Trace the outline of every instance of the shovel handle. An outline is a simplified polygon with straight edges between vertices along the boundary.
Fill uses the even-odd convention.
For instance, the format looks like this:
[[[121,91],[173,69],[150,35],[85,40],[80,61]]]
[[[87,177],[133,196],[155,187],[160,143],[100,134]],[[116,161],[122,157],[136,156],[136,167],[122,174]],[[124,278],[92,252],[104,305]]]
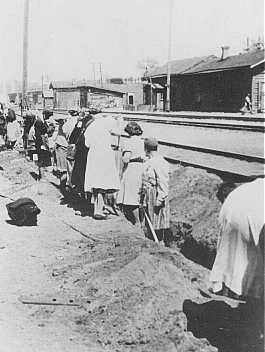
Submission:
[[[151,232],[153,236],[155,242],[158,243],[159,243],[159,242],[154,229],[152,224],[148,216],[145,211],[146,210],[142,210],[144,211],[144,215],[146,219]]]

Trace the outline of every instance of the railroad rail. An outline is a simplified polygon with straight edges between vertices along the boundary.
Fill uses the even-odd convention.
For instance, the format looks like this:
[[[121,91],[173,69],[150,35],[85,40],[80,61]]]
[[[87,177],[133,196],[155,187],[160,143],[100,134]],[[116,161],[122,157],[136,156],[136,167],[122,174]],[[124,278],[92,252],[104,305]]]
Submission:
[[[199,116],[180,114],[179,115],[167,113],[132,112],[122,111],[111,111],[107,110],[102,112],[106,114],[115,115],[122,115],[123,119],[129,121],[139,121],[151,123],[173,125],[187,126],[196,127],[218,129],[234,130],[245,131],[258,132],[265,133],[265,118],[256,118],[258,117],[249,118],[237,116],[234,117],[230,116],[216,116],[218,115],[210,116],[209,115],[203,116]],[[61,110],[54,110],[54,114],[66,114],[67,110],[59,109]],[[234,121],[234,123],[229,123],[225,120]]]
[[[107,109],[104,112],[115,114],[129,115],[148,116],[154,117],[173,118],[190,119],[201,120],[205,119],[214,120],[227,120],[253,122],[260,122],[265,123],[265,117],[257,117],[251,114],[246,116],[247,115],[240,115],[235,113],[230,115],[226,113],[207,113],[207,112],[199,114],[190,112],[185,113],[181,112],[160,112],[128,111],[124,110],[120,111]],[[264,114],[261,115],[264,116]]]
[[[265,123],[265,117],[256,117],[256,115],[240,115],[235,113],[230,115],[226,113],[208,113],[206,112],[199,115],[197,114],[186,112],[188,113],[170,112],[162,112],[136,111],[118,110],[114,110],[106,109],[102,111],[103,113],[123,115],[128,115],[147,116],[155,118],[159,117],[174,119],[174,118],[179,119],[186,119],[203,120],[205,119],[210,120],[214,120],[225,121],[227,120],[247,122],[249,123],[256,122]],[[66,109],[55,109],[53,113],[64,114],[69,111]],[[261,115],[264,116],[264,114]],[[38,109],[41,110],[43,109]]]
[[[149,116],[143,114],[137,115],[139,114],[129,114],[125,113],[127,114],[122,114],[124,120],[131,121],[140,121],[150,123],[162,124],[173,125],[178,125],[195,127],[210,128],[218,129],[239,130],[265,133],[265,128],[264,123],[258,120],[259,124],[255,123],[255,124],[249,122],[242,124],[236,123],[214,122],[205,117],[198,119],[201,121],[193,121],[196,120],[192,117],[185,117],[190,120],[185,120],[181,117],[182,118],[170,118],[166,117],[160,118],[155,115]],[[107,114],[111,114],[110,112],[106,112]]]
[[[191,145],[179,144],[172,142],[163,140],[159,140],[159,145],[160,151],[171,164],[179,164],[185,166],[189,166],[204,169],[209,172],[217,174],[226,179],[240,180],[241,182],[252,180],[258,177],[264,177],[264,170],[265,158],[260,156],[242,154],[209,148],[204,148]],[[61,110],[59,111],[54,111],[55,114],[66,114],[66,110]],[[128,120],[134,119],[134,117],[126,116],[123,119]],[[149,118],[147,122],[159,122],[161,121],[156,119],[154,121]],[[201,123],[195,125],[201,127],[205,127],[205,125]],[[137,119],[143,121],[142,114]],[[169,123],[174,125],[176,121],[170,121]],[[231,129],[226,123],[225,125],[227,129]],[[108,114],[113,114],[113,112],[104,112]],[[125,135],[120,136],[124,138],[129,137]],[[244,131],[249,131],[249,129],[244,129]],[[256,132],[261,132],[261,130],[257,130]],[[186,125],[191,126],[188,122]],[[163,120],[163,123],[168,123]],[[264,132],[264,127],[262,125],[263,130]]]
[[[218,150],[193,146],[174,143],[161,140],[158,140],[160,151],[167,161],[172,164],[176,164],[184,166],[189,166],[206,170],[207,171],[219,175],[222,179],[232,180],[236,182],[245,182],[253,180],[259,177],[264,177],[264,170],[265,158],[250,155],[228,152],[222,150]],[[126,135],[120,135],[113,133],[111,134],[115,136],[125,138],[129,137]]]

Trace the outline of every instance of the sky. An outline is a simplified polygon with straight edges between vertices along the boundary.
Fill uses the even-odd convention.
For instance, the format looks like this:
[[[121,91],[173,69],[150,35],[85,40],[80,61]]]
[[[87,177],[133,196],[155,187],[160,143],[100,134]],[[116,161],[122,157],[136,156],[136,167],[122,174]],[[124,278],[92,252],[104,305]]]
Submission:
[[[168,41],[170,10],[170,0],[30,0],[29,26],[28,77],[29,81],[40,82],[43,74],[51,80],[84,79],[93,79],[93,62],[96,63],[96,74],[99,78],[99,62],[102,62],[103,77],[118,77],[139,76],[140,72],[137,63],[149,57],[156,60],[161,64],[166,63],[168,56]],[[173,0],[172,17],[172,34],[171,59],[179,59],[213,54],[219,56],[221,52],[220,46],[226,45],[230,46],[230,54],[238,54],[246,45],[246,38],[255,39],[264,32],[264,0]],[[0,64],[0,73],[1,81],[21,80],[22,74],[23,19],[24,0],[0,0],[1,17],[0,26],[0,43],[1,47]]]

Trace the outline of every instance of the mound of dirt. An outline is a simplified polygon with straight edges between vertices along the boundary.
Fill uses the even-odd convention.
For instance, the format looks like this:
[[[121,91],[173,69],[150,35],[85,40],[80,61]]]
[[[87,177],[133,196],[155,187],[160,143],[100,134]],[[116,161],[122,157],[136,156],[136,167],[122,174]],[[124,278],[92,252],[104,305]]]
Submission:
[[[221,206],[220,202],[216,196],[218,186],[222,183],[222,179],[217,176],[195,168],[179,166],[171,175],[170,186],[171,227],[177,244],[185,255],[191,259],[207,267],[211,267],[215,256],[216,247],[219,230],[218,221],[218,217]]]
[[[29,162],[22,154],[17,151],[10,151],[1,151],[0,156],[0,176],[4,181],[5,187],[2,187],[2,183],[0,186],[3,190],[5,194],[10,194],[15,192],[22,188],[26,187],[34,183],[34,175],[38,176],[37,175],[37,167],[33,162]]]
[[[94,336],[95,340],[117,351],[134,351],[138,352],[151,351],[175,352],[180,351],[217,351],[205,340],[198,340],[192,334],[187,332],[187,320],[181,309],[186,298],[198,301],[200,295],[198,290],[184,274],[182,270],[163,258],[143,251],[133,260],[119,270],[113,272],[109,277],[100,277],[93,282],[93,289],[96,294],[96,300],[90,306],[88,312],[77,319],[77,324],[83,326],[84,331]]]

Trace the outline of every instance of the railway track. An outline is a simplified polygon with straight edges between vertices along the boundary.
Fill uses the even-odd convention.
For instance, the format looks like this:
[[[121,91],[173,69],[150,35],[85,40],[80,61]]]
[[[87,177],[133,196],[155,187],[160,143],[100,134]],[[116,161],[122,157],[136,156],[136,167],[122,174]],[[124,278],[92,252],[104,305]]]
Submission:
[[[160,151],[169,162],[173,164],[179,164],[185,166],[190,166],[200,168],[219,175],[223,178],[244,181],[252,180],[258,177],[263,177],[265,160],[263,156],[250,155],[241,153],[236,153],[218,149],[201,147],[194,145],[179,144],[169,141],[161,140],[159,142]],[[207,123],[203,122],[193,123],[189,121],[185,124],[181,120],[179,124],[183,124],[187,126],[206,127],[216,128],[235,129],[243,131],[264,132],[264,128],[263,124],[257,126],[241,124],[213,123]],[[171,121],[167,119],[159,119],[155,118],[143,117],[143,113],[136,117],[135,114],[126,114],[122,114],[125,120],[129,120],[142,121],[152,123],[160,123],[174,125],[178,124],[175,120]],[[66,110],[61,110],[59,111],[54,111],[55,114],[66,114]],[[105,112],[113,116],[113,112]],[[123,139],[127,137],[122,134]]]
[[[236,120],[232,123],[227,123],[227,120],[214,118],[202,117],[181,116],[177,117],[171,117],[167,115],[161,115],[157,116],[157,114],[153,115],[148,115],[141,113],[135,113],[131,114],[125,113],[119,113],[123,116],[124,120],[131,121],[138,121],[159,124],[186,126],[206,128],[221,129],[233,130],[246,131],[259,132],[264,133],[265,129],[264,122],[257,119],[256,117],[255,121],[243,120]],[[107,112],[105,113],[112,114],[114,113]],[[241,123],[238,122],[241,121]]]
[[[245,182],[253,180],[259,177],[264,177],[264,167],[265,161],[264,157],[229,152],[221,150],[212,149],[180,144],[159,140],[158,139],[160,153],[164,156],[167,161],[172,164],[185,166],[189,166],[203,169],[209,172],[214,173],[226,180],[232,180],[235,182]],[[121,135],[122,138],[127,139],[128,135]],[[120,135],[113,133],[114,136],[120,137]]]
[[[203,169],[207,171],[218,175],[225,180],[232,180],[235,182],[244,182],[253,180],[258,177],[263,177],[264,173],[264,169],[265,159],[260,157],[249,155],[233,153],[217,150],[204,148],[200,148],[192,146],[180,145],[168,142],[160,141],[159,142],[160,153],[172,164],[179,164],[185,166],[189,166]]]
[[[258,132],[264,133],[265,131],[264,118],[250,118],[235,116],[237,117],[227,116],[223,117],[214,115],[215,116],[202,116],[180,115],[177,116],[173,114],[168,113],[164,114],[156,113],[130,112],[116,111],[112,112],[108,111],[104,111],[105,114],[114,115],[122,115],[123,119],[127,121],[138,121],[158,124],[173,125],[207,128],[218,129],[241,131],[245,131]],[[57,110],[53,113],[61,115],[67,114],[67,110]],[[229,123],[226,121],[233,121],[233,123]]]
[[[106,110],[108,111],[102,111],[106,114],[113,115],[121,115],[125,121],[139,121],[159,124],[187,126],[195,127],[208,128],[221,129],[234,130],[249,131],[265,133],[265,118],[261,117],[259,118],[255,117],[235,116],[210,115],[202,116],[197,116],[185,114],[163,113],[135,112],[113,111]],[[60,109],[53,112],[56,114],[67,114],[67,110]]]
[[[265,117],[258,117],[251,115],[240,115],[235,113],[230,115],[222,113],[218,114],[219,113],[212,113],[203,115],[203,114],[200,115],[192,113],[184,113],[172,112],[174,113],[166,112],[154,112],[132,111],[114,111],[108,110],[103,112],[114,114],[130,115],[145,116],[149,116],[155,118],[159,117],[166,118],[175,119],[173,118],[181,119],[185,119],[202,120],[206,119],[211,120],[216,120],[220,121],[224,120],[231,121],[229,120],[236,121],[254,122],[258,122],[265,123]]]

